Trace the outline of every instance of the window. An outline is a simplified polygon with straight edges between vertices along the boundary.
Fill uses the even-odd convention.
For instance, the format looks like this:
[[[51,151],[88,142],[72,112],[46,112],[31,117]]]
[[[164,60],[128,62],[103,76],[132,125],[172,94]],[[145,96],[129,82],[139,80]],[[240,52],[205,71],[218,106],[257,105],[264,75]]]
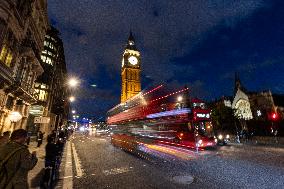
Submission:
[[[46,56],[45,55],[41,55],[41,59],[44,63],[46,60]]]
[[[11,63],[13,58],[12,52],[8,47],[6,44],[4,44],[1,50],[0,57],[0,61],[2,61],[6,66],[11,67]]]
[[[12,110],[14,104],[14,100],[13,97],[9,96],[8,97],[6,103],[6,108],[10,110]]]
[[[35,88],[35,90],[38,95],[39,95],[38,100],[45,101],[46,101],[48,96],[48,91],[47,93],[48,86],[44,84],[35,83],[36,90]]]
[[[53,53],[49,51],[48,50],[48,55],[53,56]]]
[[[44,46],[48,46],[49,44],[49,42],[45,41],[44,42]]]
[[[52,65],[53,65],[53,62],[50,57],[46,57],[46,59],[45,63]]]

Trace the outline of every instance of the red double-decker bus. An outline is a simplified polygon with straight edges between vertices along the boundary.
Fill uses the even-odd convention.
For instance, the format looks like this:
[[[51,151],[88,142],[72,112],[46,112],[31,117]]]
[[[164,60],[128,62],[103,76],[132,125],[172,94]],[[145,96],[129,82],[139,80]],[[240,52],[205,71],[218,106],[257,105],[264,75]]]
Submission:
[[[161,85],[146,92],[142,92],[123,103],[119,104],[107,112],[107,123],[113,132],[112,141],[128,140],[133,140],[133,137],[137,136],[150,139],[155,142],[163,143],[185,147],[190,147],[190,148],[215,146],[214,138],[210,136],[211,124],[210,109],[207,109],[204,102],[198,99],[191,99],[189,95],[189,90],[187,87],[180,89],[174,89]],[[123,147],[121,143],[119,146]]]

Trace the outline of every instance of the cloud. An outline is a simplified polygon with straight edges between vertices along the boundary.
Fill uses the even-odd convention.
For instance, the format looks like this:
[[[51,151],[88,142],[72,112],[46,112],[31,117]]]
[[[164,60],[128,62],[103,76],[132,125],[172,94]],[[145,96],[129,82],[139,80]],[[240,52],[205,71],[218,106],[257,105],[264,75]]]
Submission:
[[[173,0],[169,1],[159,0],[155,1],[147,0],[95,0],[49,0],[48,5],[49,15],[55,25],[61,32],[64,43],[67,64],[70,72],[78,74],[88,81],[90,77],[97,79],[94,75],[99,75],[101,65],[107,69],[105,75],[108,79],[107,83],[113,88],[105,86],[102,93],[97,91],[94,98],[104,94],[110,94],[110,98],[118,100],[120,98],[112,98],[120,89],[120,85],[116,85],[120,79],[121,58],[128,35],[130,29],[132,29],[138,48],[141,52],[142,60],[142,69],[143,75],[148,76],[151,80],[151,84],[166,81],[174,81],[177,76],[183,74],[189,77],[196,73],[195,62],[189,62],[183,65],[177,65],[174,59],[178,57],[183,57],[203,41],[209,31],[222,22],[231,27],[264,5],[263,1],[259,0],[248,0],[244,1],[228,0],[219,0],[213,1],[203,0],[193,1],[183,0],[177,1]],[[203,88],[203,83],[199,80],[195,81],[191,81],[196,88]],[[205,94],[205,92],[198,89],[196,93]],[[86,89],[85,94],[90,94],[91,89]],[[206,66],[206,62],[202,63]]]

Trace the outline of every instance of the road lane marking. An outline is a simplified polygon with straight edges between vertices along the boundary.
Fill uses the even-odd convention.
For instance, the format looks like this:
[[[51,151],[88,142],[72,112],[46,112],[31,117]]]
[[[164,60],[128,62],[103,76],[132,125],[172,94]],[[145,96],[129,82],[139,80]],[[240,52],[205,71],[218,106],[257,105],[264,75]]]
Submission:
[[[82,177],[83,173],[82,169],[81,168],[81,164],[77,153],[75,148],[74,143],[70,144],[72,145],[72,150],[75,163],[74,166],[75,164],[75,169],[77,174],[76,177]]]
[[[66,176],[61,178],[65,179],[68,178],[73,178],[73,176]]]
[[[73,187],[73,178],[72,163],[68,165],[67,164],[68,162],[72,162],[72,160],[71,145],[69,141],[67,141],[67,150],[66,159],[66,163],[64,171],[63,184],[63,188],[66,189],[72,189]]]
[[[115,168],[108,170],[103,170],[103,172],[106,176],[111,175],[115,175],[123,173],[128,172],[130,171],[128,167],[123,167],[119,168]]]

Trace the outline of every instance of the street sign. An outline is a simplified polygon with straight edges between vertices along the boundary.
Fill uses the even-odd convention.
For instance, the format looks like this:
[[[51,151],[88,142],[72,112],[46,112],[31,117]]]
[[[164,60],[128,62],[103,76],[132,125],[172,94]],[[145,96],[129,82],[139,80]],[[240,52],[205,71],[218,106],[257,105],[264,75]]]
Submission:
[[[35,117],[34,119],[34,123],[49,123],[50,119],[50,117]]]

